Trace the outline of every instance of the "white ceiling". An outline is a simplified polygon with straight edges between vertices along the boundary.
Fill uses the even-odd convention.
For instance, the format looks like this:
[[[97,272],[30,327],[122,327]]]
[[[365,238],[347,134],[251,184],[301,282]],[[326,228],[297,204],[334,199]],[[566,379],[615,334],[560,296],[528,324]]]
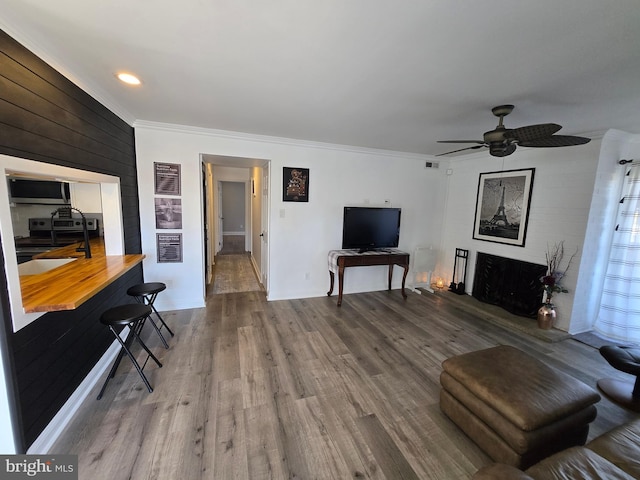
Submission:
[[[613,128],[640,134],[640,3],[636,0],[396,0],[180,0],[1,0],[0,27],[129,122],[142,120],[418,153],[439,154],[459,147],[435,143],[447,139],[481,139],[483,131],[492,130],[498,122],[489,109],[497,104],[512,103],[517,107],[504,121],[508,129],[546,121],[564,125],[559,134],[587,136]],[[144,83],[139,88],[128,87],[116,80],[114,74],[122,69],[137,74]]]

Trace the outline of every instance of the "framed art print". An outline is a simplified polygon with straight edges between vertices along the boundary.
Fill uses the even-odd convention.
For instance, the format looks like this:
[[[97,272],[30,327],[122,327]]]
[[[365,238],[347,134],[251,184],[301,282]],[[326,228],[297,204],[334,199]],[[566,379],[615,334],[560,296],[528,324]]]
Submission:
[[[155,193],[157,195],[181,195],[181,168],[180,164],[175,164],[154,162],[154,171]]]
[[[183,241],[181,233],[156,233],[157,255],[157,259],[158,263],[181,263],[183,260]]]
[[[482,240],[524,247],[526,235],[529,210],[535,169],[525,169],[485,173],[481,173],[479,177],[473,235],[474,239]]]
[[[308,202],[309,188],[309,169],[303,168],[295,168],[283,167],[283,201],[288,202]]]
[[[155,197],[155,205],[156,227],[158,229],[182,229],[182,206],[180,198],[167,198]]]

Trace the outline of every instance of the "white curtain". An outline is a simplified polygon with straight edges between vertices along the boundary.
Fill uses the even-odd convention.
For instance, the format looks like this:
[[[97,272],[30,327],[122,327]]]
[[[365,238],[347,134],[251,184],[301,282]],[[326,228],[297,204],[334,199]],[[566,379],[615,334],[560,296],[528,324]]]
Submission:
[[[631,343],[640,343],[640,165],[629,165],[625,179],[622,198],[619,205],[617,223],[613,238],[598,317],[594,325],[595,330],[609,338]]]

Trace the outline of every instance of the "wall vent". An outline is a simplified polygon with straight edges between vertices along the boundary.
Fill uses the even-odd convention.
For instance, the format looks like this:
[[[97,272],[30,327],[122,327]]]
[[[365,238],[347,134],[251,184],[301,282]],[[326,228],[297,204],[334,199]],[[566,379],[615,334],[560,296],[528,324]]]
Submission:
[[[429,161],[425,162],[425,168],[439,168],[439,162],[436,162]]]

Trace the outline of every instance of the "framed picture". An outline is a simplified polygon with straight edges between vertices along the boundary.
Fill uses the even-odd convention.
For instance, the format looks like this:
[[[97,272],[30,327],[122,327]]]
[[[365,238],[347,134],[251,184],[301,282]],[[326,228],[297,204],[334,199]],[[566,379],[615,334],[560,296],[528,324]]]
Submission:
[[[481,173],[479,178],[473,235],[474,239],[482,240],[524,247],[525,242],[528,218],[535,169],[525,169],[485,173]]]
[[[157,259],[158,263],[182,263],[183,247],[182,233],[156,233],[157,253]]]
[[[155,197],[155,205],[156,227],[158,229],[182,229],[182,207],[180,198],[165,198]]]
[[[283,201],[288,202],[308,202],[309,188],[309,169],[301,168],[293,168],[283,167]]]
[[[154,162],[154,170],[155,194],[160,195],[181,195],[181,168],[180,164],[174,164]]]

